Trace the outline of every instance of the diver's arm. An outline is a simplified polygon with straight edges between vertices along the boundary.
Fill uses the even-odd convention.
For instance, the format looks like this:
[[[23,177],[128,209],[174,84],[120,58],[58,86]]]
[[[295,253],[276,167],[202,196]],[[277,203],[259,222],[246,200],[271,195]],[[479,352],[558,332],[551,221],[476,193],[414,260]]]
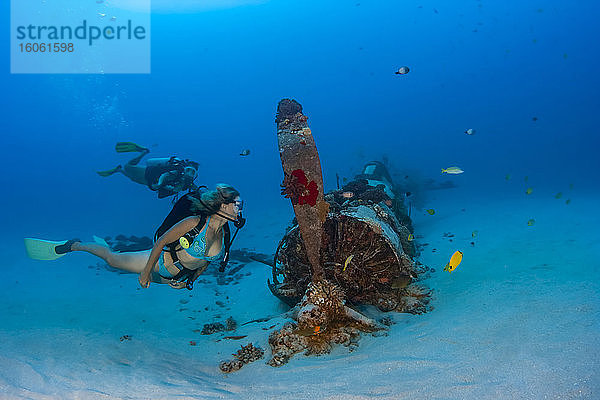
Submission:
[[[148,260],[144,269],[140,274],[139,279],[140,285],[146,289],[149,285],[151,272],[159,257],[164,247],[168,244],[178,240],[182,236],[197,226],[201,219],[195,215],[190,217],[186,218],[174,225],[157,240],[152,249]]]

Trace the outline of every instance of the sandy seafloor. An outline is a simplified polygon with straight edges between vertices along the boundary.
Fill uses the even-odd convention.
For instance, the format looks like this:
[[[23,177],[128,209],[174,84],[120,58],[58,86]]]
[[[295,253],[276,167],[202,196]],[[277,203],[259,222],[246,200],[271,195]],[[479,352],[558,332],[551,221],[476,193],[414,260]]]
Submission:
[[[428,244],[418,259],[437,270],[424,283],[434,289],[433,311],[424,315],[389,313],[395,321],[385,336],[362,336],[359,347],[351,353],[344,347],[336,347],[331,354],[318,357],[295,356],[287,365],[276,369],[265,364],[270,355],[267,326],[284,324],[283,318],[240,326],[236,331],[205,336],[193,331],[208,323],[232,317],[239,323],[283,313],[287,308],[271,295],[265,283],[271,269],[254,261],[239,271],[245,275],[236,285],[216,285],[216,277],[208,275],[192,292],[154,285],[148,290],[139,289],[136,275],[122,275],[96,267],[98,260],[87,254],[73,254],[54,262],[38,262],[26,259],[20,238],[7,237],[0,306],[0,398],[5,399],[318,399],[600,399],[600,228],[597,193],[571,193],[571,205],[547,195],[461,199],[457,189],[438,191],[430,203],[437,211],[435,216],[414,212],[416,234],[425,236],[418,241]],[[251,216],[255,221],[272,221],[267,224],[254,224],[241,233],[237,246],[272,254],[291,216],[285,207],[266,209]],[[228,375],[220,372],[217,365],[249,341],[266,349],[265,358]],[[441,268],[455,249],[464,250],[464,261],[451,276]],[[241,341],[217,339],[230,334],[249,336]],[[475,247],[470,246],[472,230],[478,230]],[[454,242],[442,237],[444,232],[453,232]],[[535,226],[527,227],[528,219],[535,218]],[[89,231],[90,235],[118,233]],[[122,335],[131,335],[131,340],[119,341]]]

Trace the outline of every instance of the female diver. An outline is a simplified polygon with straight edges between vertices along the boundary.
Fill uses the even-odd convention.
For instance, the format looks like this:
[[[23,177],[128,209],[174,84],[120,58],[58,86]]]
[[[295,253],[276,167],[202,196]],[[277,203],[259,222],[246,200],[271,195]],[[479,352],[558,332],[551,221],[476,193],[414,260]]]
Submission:
[[[227,184],[219,184],[214,191],[207,191],[195,196],[190,194],[186,195],[190,208],[189,216],[175,223],[164,233],[160,232],[176,209],[171,212],[159,230],[153,248],[149,250],[121,253],[112,251],[109,247],[96,243],[84,243],[75,238],[64,242],[50,242],[37,239],[25,239],[27,249],[30,257],[38,259],[55,259],[69,252],[78,251],[88,252],[101,258],[111,266],[126,271],[139,274],[139,283],[144,288],[149,287],[150,282],[165,283],[176,289],[186,288],[191,289],[194,281],[204,272],[210,262],[222,260],[223,269],[228,257],[228,250],[230,243],[227,222],[232,221],[239,231],[245,221],[241,214],[243,203],[237,190]],[[47,249],[41,249],[45,245]]]

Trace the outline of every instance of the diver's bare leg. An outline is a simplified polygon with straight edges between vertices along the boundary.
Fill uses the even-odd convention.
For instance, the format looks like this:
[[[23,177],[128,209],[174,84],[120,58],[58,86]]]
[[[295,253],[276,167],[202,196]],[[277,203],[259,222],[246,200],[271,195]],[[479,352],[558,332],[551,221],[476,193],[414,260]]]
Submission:
[[[146,149],[145,150],[141,152],[141,154],[130,160],[127,164],[128,165],[137,165],[141,160],[144,156],[150,152],[150,150]]]
[[[141,273],[145,267],[150,254],[150,250],[139,251],[135,252],[126,252],[120,253],[111,251],[111,249],[95,243],[89,243],[75,242],[71,247],[71,251],[83,251],[92,254],[101,258],[111,266],[115,268],[134,273]]]

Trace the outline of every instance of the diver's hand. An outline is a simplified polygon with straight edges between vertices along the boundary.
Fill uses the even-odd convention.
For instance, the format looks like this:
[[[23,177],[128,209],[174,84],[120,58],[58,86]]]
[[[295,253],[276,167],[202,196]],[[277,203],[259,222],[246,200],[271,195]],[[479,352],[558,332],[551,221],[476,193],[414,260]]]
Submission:
[[[172,280],[168,282],[169,286],[175,289],[181,289],[186,288],[186,283],[183,281],[174,281]]]
[[[143,271],[142,273],[140,273],[138,280],[142,288],[148,288],[150,284],[150,279],[149,274],[145,274]]]

